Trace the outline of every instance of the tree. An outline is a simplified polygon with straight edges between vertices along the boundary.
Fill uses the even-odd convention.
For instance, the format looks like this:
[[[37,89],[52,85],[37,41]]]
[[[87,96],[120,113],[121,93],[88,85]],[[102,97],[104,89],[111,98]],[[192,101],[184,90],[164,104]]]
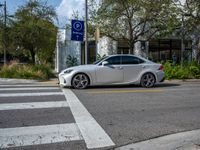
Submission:
[[[195,42],[197,50],[195,56],[195,58],[198,62],[200,65],[200,33],[199,35],[200,29],[199,30],[200,24],[200,1],[190,0],[186,0],[184,10],[188,17],[189,15],[189,18],[187,20],[187,21],[189,24],[189,26],[187,26],[187,31],[191,34],[196,37],[196,42]]]
[[[6,15],[2,12],[0,12],[0,55],[1,55],[0,57],[3,58],[4,52],[4,47],[6,51],[6,56],[7,54],[6,59],[7,57],[10,53],[10,51],[13,47],[13,43],[12,38],[11,39],[10,33],[12,30],[13,20],[12,16],[11,16],[7,14],[6,19],[6,25],[4,21],[5,21],[4,18],[5,20],[4,16],[5,17],[4,15]]]
[[[199,48],[200,42],[200,33],[199,35],[200,29],[200,1],[192,0],[185,0],[184,4],[183,1],[179,0],[177,0],[174,2],[177,8],[179,8],[179,13],[180,19],[179,19],[182,24],[182,28],[184,28],[180,30],[181,34],[184,34],[184,37],[188,38],[188,37],[193,39],[193,43],[197,50],[194,56],[194,58],[200,62],[200,46]],[[181,18],[182,16],[182,20]]]
[[[30,54],[32,63],[36,63],[36,56],[39,57],[40,61],[46,62],[51,60],[52,62],[53,53],[55,48],[56,40],[57,29],[54,25],[53,22],[56,17],[56,15],[55,11],[53,7],[49,6],[45,3],[42,3],[37,0],[29,0],[25,5],[19,8],[15,14],[15,20],[16,20],[14,25],[12,35],[14,39],[16,47],[18,47],[22,50],[28,51]]]
[[[92,14],[92,19],[94,24],[100,28],[102,34],[110,37],[116,40],[122,39],[128,41],[130,50],[130,53],[134,54],[134,44],[138,41],[144,39],[148,40],[149,39],[156,35],[160,35],[164,33],[170,32],[172,30],[172,26],[176,23],[176,7],[174,7],[171,0],[156,0],[152,1],[144,0],[104,0],[97,12]]]
[[[0,19],[0,54],[1,54],[3,50],[2,51],[3,47],[2,49],[3,46],[3,42],[2,40],[3,34],[3,23]]]

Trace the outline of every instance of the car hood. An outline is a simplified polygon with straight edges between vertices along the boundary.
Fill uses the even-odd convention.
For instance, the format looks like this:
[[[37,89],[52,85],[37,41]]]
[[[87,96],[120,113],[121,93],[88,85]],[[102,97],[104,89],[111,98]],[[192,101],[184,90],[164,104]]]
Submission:
[[[66,71],[68,70],[79,71],[84,71],[88,70],[95,69],[96,65],[90,64],[92,65],[81,65],[67,68],[67,69],[62,70],[60,74],[62,74]]]

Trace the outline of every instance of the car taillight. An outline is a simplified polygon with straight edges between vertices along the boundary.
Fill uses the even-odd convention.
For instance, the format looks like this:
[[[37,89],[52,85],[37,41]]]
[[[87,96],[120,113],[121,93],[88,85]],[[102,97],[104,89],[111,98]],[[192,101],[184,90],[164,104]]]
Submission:
[[[164,68],[161,64],[158,70],[164,70]]]

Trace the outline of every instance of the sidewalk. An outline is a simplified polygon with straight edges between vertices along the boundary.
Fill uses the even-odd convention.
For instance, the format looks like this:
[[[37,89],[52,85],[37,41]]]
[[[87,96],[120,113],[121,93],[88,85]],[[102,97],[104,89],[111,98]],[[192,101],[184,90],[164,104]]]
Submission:
[[[148,140],[141,142],[131,144],[114,149],[117,150],[200,150],[200,130],[194,130],[192,131],[182,132],[180,133],[168,135],[160,137],[153,139]]]
[[[47,81],[37,81],[42,84],[47,84],[58,85],[59,83],[58,79],[57,78],[53,78]]]
[[[48,85],[58,85],[58,81],[59,82],[57,78],[53,78],[49,80],[45,81],[34,80],[22,79],[18,79],[4,78],[0,78],[0,84],[39,84],[37,83]]]

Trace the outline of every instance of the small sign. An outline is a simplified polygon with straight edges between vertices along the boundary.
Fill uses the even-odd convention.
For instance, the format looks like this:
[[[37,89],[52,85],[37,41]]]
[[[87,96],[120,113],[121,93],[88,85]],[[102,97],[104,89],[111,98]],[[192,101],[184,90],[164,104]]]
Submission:
[[[76,20],[72,20],[71,24],[72,28],[71,33],[71,40],[76,41],[83,41],[84,35],[84,21]]]

